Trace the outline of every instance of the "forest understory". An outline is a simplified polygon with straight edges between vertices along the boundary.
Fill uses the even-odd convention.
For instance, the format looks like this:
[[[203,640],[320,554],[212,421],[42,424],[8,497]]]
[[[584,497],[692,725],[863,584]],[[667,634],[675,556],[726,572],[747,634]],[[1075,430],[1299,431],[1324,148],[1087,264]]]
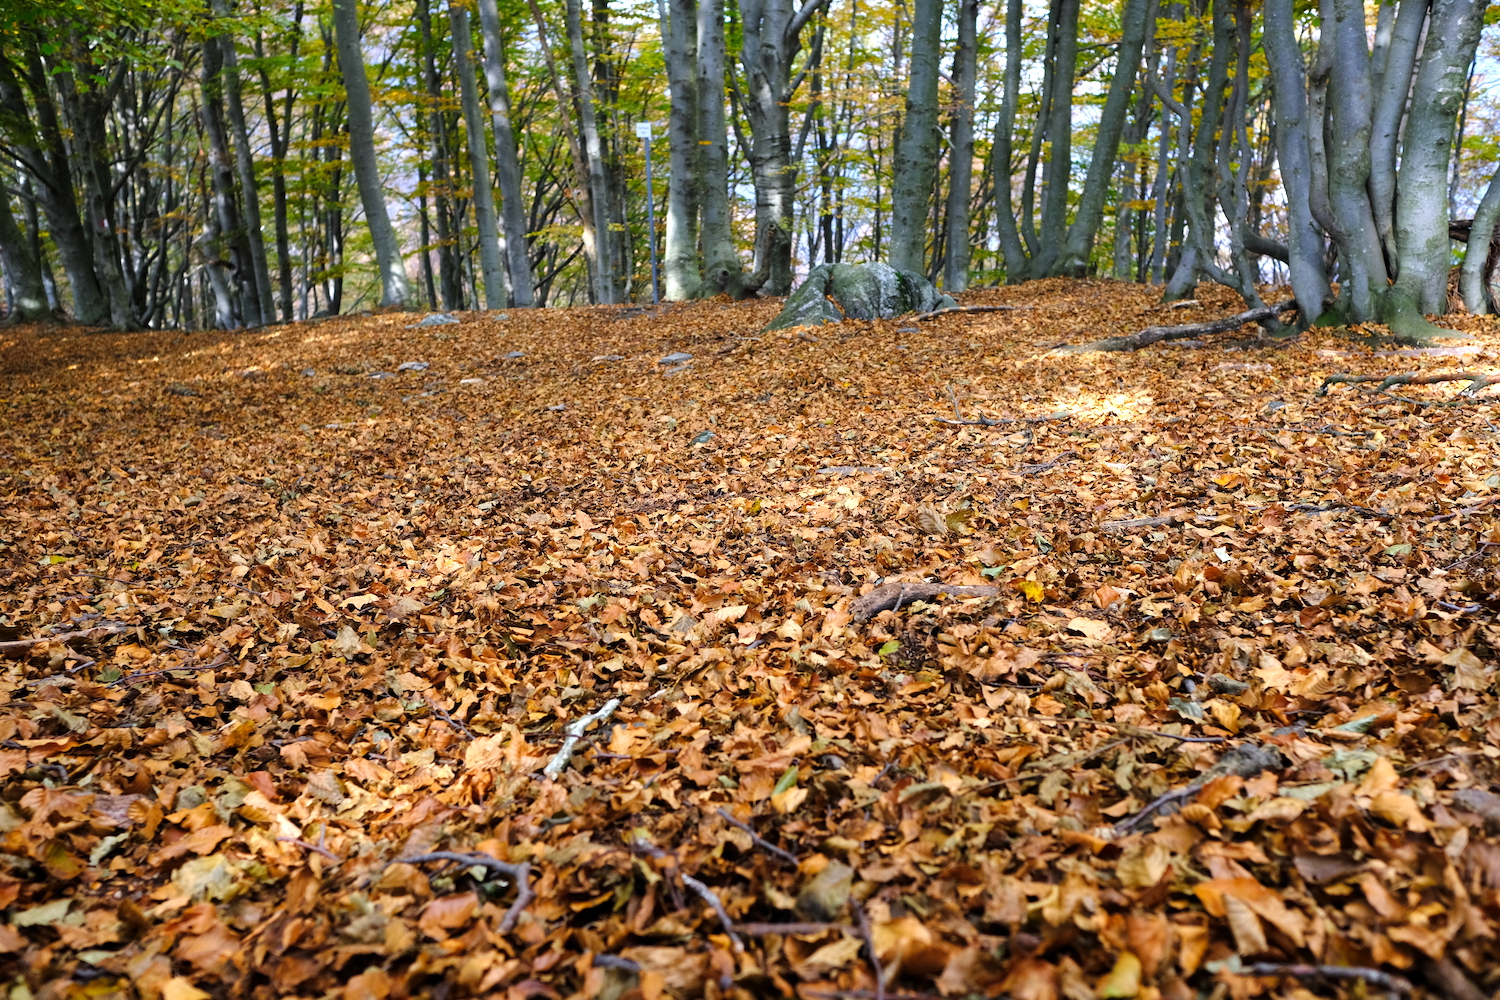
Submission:
[[[1013,997],[1017,1000],[1491,997],[1500,989],[1500,712],[1494,684],[1500,637],[1500,434],[1486,377],[1500,369],[1500,320],[1449,315],[1457,340],[1442,349],[1396,350],[1326,330],[1262,341],[1244,330],[1127,353],[1066,353],[1059,346],[1237,313],[1238,296],[1204,284],[1193,304],[1167,308],[1145,286],[1057,279],[963,295],[963,303],[1015,308],[762,333],[775,301],[473,313],[430,327],[410,311],[331,319],[244,333],[97,333],[61,325],[0,328],[0,973],[11,997],[284,998]]]

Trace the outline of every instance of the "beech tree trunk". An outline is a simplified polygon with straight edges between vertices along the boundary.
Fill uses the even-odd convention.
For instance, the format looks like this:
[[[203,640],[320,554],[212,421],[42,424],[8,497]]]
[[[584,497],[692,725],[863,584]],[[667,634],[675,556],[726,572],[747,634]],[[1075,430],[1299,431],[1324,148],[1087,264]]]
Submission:
[[[970,204],[972,183],[974,146],[973,126],[976,85],[978,0],[960,0],[958,12],[958,34],[953,66],[954,104],[950,137],[951,148],[946,223],[946,252],[944,264],[944,290],[951,295],[967,290],[970,264]]]
[[[616,282],[612,269],[609,234],[609,194],[603,147],[597,123],[592,81],[583,39],[580,0],[566,0],[566,24],[571,50],[574,94],[579,112],[579,122],[592,207],[595,248],[594,294],[596,303],[607,304],[614,303]]]
[[[728,291],[735,298],[741,297],[740,279],[742,271],[732,232],[728,193],[728,149],[725,104],[726,48],[724,21],[724,0],[699,0],[696,23],[698,200],[700,216],[699,237],[702,250],[703,293],[707,295]]]
[[[1146,40],[1154,25],[1157,0],[1125,0],[1122,16],[1122,35],[1116,55],[1116,68],[1101,112],[1088,171],[1082,187],[1074,220],[1069,228],[1063,249],[1053,268],[1053,273],[1081,277],[1088,273],[1091,253],[1102,221],[1109,182],[1117,163],[1120,143],[1131,102]]]
[[[449,10],[455,68],[459,80],[461,105],[465,126],[473,188],[473,198],[486,306],[490,310],[505,308],[506,300],[506,284],[489,171],[488,148],[480,107],[470,45],[470,26],[467,9],[450,1]]]
[[[236,47],[232,33],[223,33],[216,38],[222,59],[223,92],[234,145],[236,169],[241,192],[245,228],[259,315],[263,324],[269,324],[274,320],[275,309],[261,219],[258,187],[243,104]],[[212,0],[211,8],[216,17],[229,23],[230,15],[227,0]]]
[[[938,147],[937,106],[939,72],[938,53],[942,19],[942,0],[914,0],[910,57],[910,74],[907,84],[904,116],[894,155],[892,190],[892,216],[890,244],[887,260],[895,269],[924,273],[928,231],[928,209],[937,170]]]
[[[13,304],[12,320],[33,321],[48,317],[49,311],[40,265],[25,234],[21,230],[12,213],[9,196],[0,191],[0,261],[3,265]]]
[[[373,111],[361,48],[356,0],[331,0],[340,69],[346,89],[350,158],[375,250],[382,286],[381,306],[407,307],[413,298],[399,243],[387,210],[375,149]]]
[[[662,262],[665,299],[679,301],[697,296],[700,284],[697,230],[698,213],[696,168],[698,164],[697,111],[697,81],[692,62],[697,51],[695,0],[669,0],[665,8],[666,23],[662,24],[670,98],[668,130],[669,148],[669,172],[665,238]]]
[[[484,46],[484,61],[496,155],[496,176],[501,198],[501,219],[504,235],[504,259],[511,303],[514,307],[529,308],[534,304],[534,287],[527,248],[525,212],[521,196],[521,178],[516,141],[510,115],[510,97],[505,71],[503,40],[496,0],[478,0]]]
[[[1038,275],[1048,275],[1062,252],[1066,231],[1066,213],[1072,166],[1072,106],[1077,63],[1079,0],[1053,0],[1053,22],[1055,60],[1045,135],[1050,145],[1050,153],[1043,162],[1043,174],[1038,249],[1031,271]]]

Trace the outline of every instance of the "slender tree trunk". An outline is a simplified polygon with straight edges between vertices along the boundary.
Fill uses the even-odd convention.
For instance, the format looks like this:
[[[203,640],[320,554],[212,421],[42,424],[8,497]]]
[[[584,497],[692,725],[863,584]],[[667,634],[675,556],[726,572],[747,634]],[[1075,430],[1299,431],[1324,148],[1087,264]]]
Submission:
[[[595,248],[594,296],[596,302],[607,304],[614,302],[615,277],[612,272],[609,233],[609,197],[603,147],[597,122],[592,80],[584,45],[580,0],[566,0],[566,25],[571,50],[574,93],[579,112],[579,127],[586,158],[587,175],[592,204]]]
[[[530,307],[536,299],[527,249],[525,211],[521,198],[521,184],[518,152],[510,115],[510,96],[505,74],[503,39],[496,0],[478,0],[485,54],[485,68],[496,154],[496,173],[501,199],[501,218],[504,234],[504,255],[511,305],[523,308]]]
[[[1124,0],[1122,35],[1117,54],[1117,65],[1100,117],[1089,168],[1083,186],[1074,220],[1069,228],[1064,248],[1053,269],[1054,273],[1082,277],[1088,272],[1090,255],[1102,221],[1109,182],[1117,163],[1119,147],[1130,105],[1145,43],[1154,25],[1157,0]]]
[[[1043,175],[1038,252],[1032,266],[1037,275],[1049,274],[1062,251],[1066,233],[1067,199],[1071,177],[1072,105],[1077,63],[1079,0],[1055,0],[1057,19],[1056,61],[1047,127],[1047,137],[1051,148],[1043,166]]]
[[[204,138],[206,143],[208,181],[211,185],[213,225],[205,234],[215,242],[205,245],[204,252],[210,255],[208,267],[219,269],[214,273],[226,282],[233,275],[228,311],[230,326],[242,325],[253,327],[263,325],[245,230],[235,195],[235,177],[223,115],[222,52],[215,37],[203,42],[202,89],[204,101],[202,112]],[[221,307],[218,318],[223,322],[225,313]]]
[[[366,218],[372,236],[382,283],[381,306],[406,307],[413,299],[398,239],[387,210],[375,149],[373,111],[361,48],[356,0],[332,0],[333,19],[340,67],[346,90],[350,157]]]
[[[739,298],[738,280],[742,270],[732,234],[728,192],[728,147],[725,107],[726,48],[724,22],[724,0],[698,0],[696,35],[698,166],[698,198],[705,293],[729,292]]]
[[[791,64],[800,47],[800,30],[825,0],[807,0],[794,14],[789,0],[743,0],[740,4],[742,35],[741,61],[745,71],[745,104],[751,132],[749,159],[756,195],[756,238],[753,274],[744,282],[745,293],[760,289],[772,295],[785,295],[790,289],[792,281],[791,255],[794,229],[795,166],[791,161],[791,141],[788,106],[802,77],[792,79]]]
[[[10,319],[22,321],[33,321],[45,318],[49,315],[46,292],[38,259],[12,214],[9,196],[0,191],[0,257],[10,289],[14,310]]]
[[[223,92],[227,109],[229,126],[234,140],[235,160],[242,200],[253,281],[262,323],[272,323],[275,310],[261,220],[258,187],[243,104],[236,47],[233,34],[225,32],[212,41],[217,43],[222,59]],[[212,0],[211,7],[215,17],[228,22],[230,17],[227,0]]]
[[[257,56],[261,63],[260,75],[263,102],[270,139],[273,162],[272,186],[274,222],[278,264],[278,284],[280,315],[283,322],[291,322],[294,317],[293,288],[294,282],[290,244],[286,176],[287,155],[293,126],[292,114],[298,89],[290,85],[286,87],[282,112],[278,121],[271,78],[264,67],[265,50],[262,36],[257,32],[255,43]],[[297,61],[300,45],[304,3],[298,0],[293,9],[289,55],[293,62]]]
[[[1423,313],[1440,314],[1447,310],[1447,281],[1450,259],[1447,187],[1448,171],[1453,151],[1456,118],[1462,103],[1468,68],[1478,44],[1488,0],[1434,0],[1422,56],[1413,84],[1414,99],[1409,110],[1402,143],[1394,233],[1399,269],[1393,292],[1414,302]]]
[[[892,223],[888,261],[895,269],[924,273],[928,226],[928,207],[937,171],[938,148],[937,107],[939,73],[938,54],[942,20],[942,0],[913,0],[910,68],[902,127],[895,150],[892,186]]]
[[[1372,69],[1379,73],[1370,136],[1370,156],[1369,195],[1378,234],[1390,264],[1395,261],[1394,228],[1398,153],[1402,125],[1407,109],[1411,83],[1430,0],[1401,0],[1387,37],[1377,34],[1377,49],[1371,59]],[[1382,6],[1382,12],[1395,6],[1394,1]]]
[[[459,79],[462,112],[465,124],[473,186],[473,198],[486,305],[491,310],[504,308],[506,301],[506,284],[489,170],[488,148],[480,106],[470,46],[471,34],[467,10],[450,0],[449,12],[456,72]]]
[[[1309,141],[1321,141],[1321,122],[1310,123],[1305,88],[1305,67],[1294,29],[1293,0],[1265,0],[1263,29],[1264,47],[1272,81],[1274,132],[1290,232],[1287,245],[1289,278],[1305,325],[1320,316],[1331,291],[1323,263],[1323,238],[1313,219],[1310,204],[1312,166],[1309,151]],[[1310,130],[1315,123],[1317,134]]]
[[[1486,270],[1500,218],[1500,172],[1491,178],[1472,222],[1461,268],[1460,289],[1466,308],[1475,315],[1485,315],[1493,309]]]
[[[666,44],[666,61],[670,99],[668,131],[669,147],[669,176],[663,263],[664,292],[667,300],[678,301],[697,296],[700,284],[697,231],[698,210],[696,169],[698,162],[697,110],[698,96],[693,63],[697,48],[695,0],[669,0],[665,7],[666,21],[661,27]]]
[[[38,61],[28,59],[27,83],[33,95],[36,112],[35,134],[41,148],[25,144],[23,140],[14,140],[16,152],[36,182],[35,194],[45,216],[72,294],[73,318],[84,325],[97,325],[108,316],[108,305],[94,269],[93,256],[73,192],[71,170],[56,111],[46,77]],[[23,116],[28,103],[12,71],[9,60],[0,58],[0,104]],[[31,123],[22,117],[18,124],[22,135],[32,134]]]
[[[997,121],[992,150],[997,219],[998,240],[1002,254],[1007,282],[1013,284],[1024,281],[1029,275],[1029,260],[1022,242],[1015,214],[1012,181],[1012,146],[1019,94],[1023,53],[1022,30],[1023,0],[1007,0],[1006,29],[1006,61],[1003,80],[1002,102]]]
[[[967,290],[970,261],[970,205],[973,182],[975,80],[977,64],[977,34],[978,0],[960,0],[957,13],[958,21],[957,44],[953,63],[954,107],[950,133],[951,150],[946,218],[946,247],[943,284],[946,292],[954,294]]]

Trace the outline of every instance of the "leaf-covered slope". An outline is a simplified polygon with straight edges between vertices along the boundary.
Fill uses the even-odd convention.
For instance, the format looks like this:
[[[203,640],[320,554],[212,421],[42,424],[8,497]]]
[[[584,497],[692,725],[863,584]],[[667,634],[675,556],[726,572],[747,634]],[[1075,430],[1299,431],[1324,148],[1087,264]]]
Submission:
[[[760,334],[776,303],[464,315],[458,325],[418,327],[408,314],[347,318],[241,335],[95,335],[60,329],[0,329],[0,864],[4,972],[46,996],[442,996],[877,995],[876,968],[892,992],[1008,994],[1028,1000],[1260,992],[1496,988],[1500,875],[1496,778],[1496,434],[1484,399],[1451,407],[1455,386],[1340,386],[1314,396],[1329,373],[1492,371],[1497,328],[1476,319],[1468,355],[1380,356],[1337,339],[1059,357],[1053,346],[1234,312],[1220,292],[1187,309],[1155,308],[1144,289],[1104,283],[1046,282],[969,297],[1016,310]],[[1359,981],[1276,974],[1288,962],[1358,967]],[[511,873],[438,859],[395,863],[435,852],[483,852]],[[995,588],[995,596],[943,597],[901,583]],[[564,732],[615,698],[621,705],[574,744]],[[898,593],[866,621],[855,599],[890,583]],[[574,756],[557,782],[540,775],[566,743]],[[531,899],[509,885],[524,863]]]

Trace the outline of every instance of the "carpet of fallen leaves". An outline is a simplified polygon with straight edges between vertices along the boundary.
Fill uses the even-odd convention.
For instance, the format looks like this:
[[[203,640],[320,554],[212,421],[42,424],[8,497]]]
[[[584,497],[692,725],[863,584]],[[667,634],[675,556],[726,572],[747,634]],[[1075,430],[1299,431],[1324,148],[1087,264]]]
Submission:
[[[98,334],[67,328],[0,328],[0,966],[10,997],[545,998],[988,996],[1071,1000],[1430,995],[1472,1000],[1500,989],[1500,713],[1494,674],[1500,647],[1500,438],[1493,401],[1460,397],[1461,384],[1320,386],[1329,373],[1490,372],[1500,365],[1500,323],[1460,317],[1468,347],[1403,356],[1325,332],[1282,343],[1233,334],[1131,354],[1055,355],[1050,347],[1241,309],[1221,291],[1169,310],[1144,289],[1102,282],[1044,282],[967,297],[1016,309],[761,334],[776,302],[461,314],[456,325],[415,326],[420,313],[350,317],[237,334]],[[880,585],[928,582],[996,588],[992,595],[911,600],[861,621],[853,601]],[[566,729],[620,700],[576,742]],[[1275,766],[1227,766],[1239,747]]]

